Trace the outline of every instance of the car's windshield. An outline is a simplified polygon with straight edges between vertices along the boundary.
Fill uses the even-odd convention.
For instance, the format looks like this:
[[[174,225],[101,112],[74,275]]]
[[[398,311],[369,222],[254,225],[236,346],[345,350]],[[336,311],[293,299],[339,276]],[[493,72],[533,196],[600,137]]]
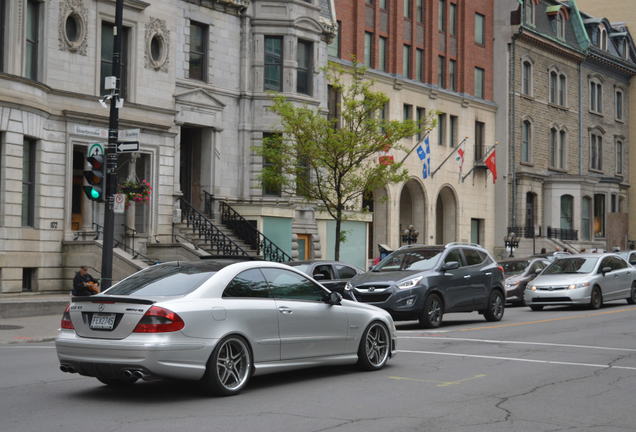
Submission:
[[[579,257],[574,258],[558,258],[553,262],[543,271],[543,275],[552,274],[585,274],[593,272],[598,261],[598,258],[591,257],[587,258]]]
[[[443,249],[430,249],[411,249],[398,251],[394,252],[387,257],[374,268],[374,271],[395,271],[408,270],[419,271],[430,270],[434,268],[443,252]]]
[[[499,264],[503,267],[505,275],[510,275],[523,273],[529,264],[529,261],[525,260],[519,260],[517,261],[508,261],[502,262]]]
[[[187,294],[193,291],[198,287],[216,272],[207,268],[188,267],[176,265],[159,265],[151,267],[146,270],[133,275],[117,284],[104,293],[108,295],[128,295],[135,294],[135,296],[178,296]]]

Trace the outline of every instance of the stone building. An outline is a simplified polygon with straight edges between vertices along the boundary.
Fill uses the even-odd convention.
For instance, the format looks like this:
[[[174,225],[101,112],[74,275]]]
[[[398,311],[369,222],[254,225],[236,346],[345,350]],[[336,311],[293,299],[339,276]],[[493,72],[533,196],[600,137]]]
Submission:
[[[333,11],[330,1],[168,0],[154,1],[126,0],[124,14],[124,49],[121,81],[124,103],[120,111],[120,127],[140,141],[139,153],[119,155],[119,182],[148,180],[154,187],[150,202],[131,205],[123,215],[117,215],[114,278],[119,278],[146,265],[151,259],[194,258],[204,252],[178,233],[185,206],[202,213],[207,195],[230,204],[291,256],[305,255],[328,256],[331,222],[297,198],[264,194],[258,176],[263,162],[254,154],[253,145],[260,143],[264,134],[276,131],[277,120],[267,110],[273,89],[295,101],[326,109],[326,91],[320,67],[326,63],[326,46],[334,32]],[[65,290],[78,264],[89,264],[99,276],[103,204],[88,201],[81,190],[87,155],[97,152],[105,141],[109,113],[97,101],[104,93],[104,77],[111,74],[113,0],[5,0],[0,3],[0,292]],[[364,255],[356,261],[352,253],[351,260],[363,265]]]
[[[424,180],[422,163],[414,151],[405,162],[411,177],[406,183],[390,185],[383,190],[375,191],[366,204],[373,212],[368,255],[372,258],[378,255],[377,244],[385,244],[395,249],[402,244],[401,232],[412,224],[419,233],[417,243],[436,244],[457,241],[480,243],[490,249],[494,248],[494,188],[491,176],[483,165],[486,154],[495,144],[495,105],[493,101],[493,2],[489,0],[397,0],[355,1],[335,0],[336,16],[339,26],[338,38],[330,46],[330,60],[349,66],[353,57],[368,67],[367,75],[375,82],[374,88],[388,95],[390,100],[383,114],[388,119],[409,119],[421,121],[431,114],[439,123],[430,135],[431,161],[431,175]],[[462,140],[466,158],[461,172],[455,158],[457,149]],[[424,137],[414,137],[406,143],[409,147],[414,146]],[[400,160],[404,156],[396,153],[395,159]]]

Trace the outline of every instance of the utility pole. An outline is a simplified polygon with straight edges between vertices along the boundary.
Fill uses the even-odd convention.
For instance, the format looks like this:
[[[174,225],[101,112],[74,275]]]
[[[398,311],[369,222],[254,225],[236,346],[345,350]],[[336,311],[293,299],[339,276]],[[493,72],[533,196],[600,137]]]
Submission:
[[[105,150],[106,160],[106,185],[104,219],[104,228],[102,258],[102,290],[109,288],[112,283],[112,269],[114,238],[114,196],[117,186],[117,148],[119,121],[118,105],[121,87],[120,77],[121,73],[121,61],[123,25],[123,12],[124,0],[116,0],[115,13],[115,25],[113,29],[114,39],[112,66],[112,75],[115,79],[115,89],[110,101],[110,108],[108,138],[108,143]]]

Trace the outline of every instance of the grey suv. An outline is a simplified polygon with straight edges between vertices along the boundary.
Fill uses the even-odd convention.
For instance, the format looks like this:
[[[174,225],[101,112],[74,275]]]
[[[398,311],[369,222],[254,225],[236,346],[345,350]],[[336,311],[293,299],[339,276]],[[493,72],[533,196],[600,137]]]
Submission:
[[[395,320],[410,320],[417,319],[424,328],[434,328],[440,326],[444,312],[467,312],[478,311],[489,321],[500,321],[504,315],[505,297],[503,271],[486,250],[476,244],[450,243],[444,246],[433,246],[415,245],[405,246],[390,254],[370,271],[352,278],[345,288],[353,291],[358,301],[372,304],[388,311]]]

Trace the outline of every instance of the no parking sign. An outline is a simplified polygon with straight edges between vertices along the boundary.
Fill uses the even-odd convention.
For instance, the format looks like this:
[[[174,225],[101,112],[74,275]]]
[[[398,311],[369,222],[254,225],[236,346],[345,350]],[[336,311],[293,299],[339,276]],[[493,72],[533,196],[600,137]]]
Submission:
[[[124,194],[114,194],[114,204],[113,209],[114,213],[119,214],[123,214],[125,211],[125,199],[126,195]]]

